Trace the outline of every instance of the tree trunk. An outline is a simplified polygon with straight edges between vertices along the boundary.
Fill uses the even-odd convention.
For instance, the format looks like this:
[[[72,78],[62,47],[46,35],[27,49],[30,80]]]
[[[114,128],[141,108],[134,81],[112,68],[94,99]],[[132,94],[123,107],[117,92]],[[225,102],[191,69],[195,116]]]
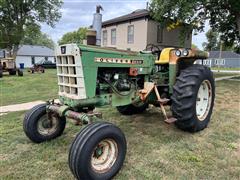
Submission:
[[[14,45],[13,48],[13,52],[12,56],[14,60],[16,59],[18,48],[19,50],[19,45]]]
[[[239,36],[240,34],[240,13],[237,13],[236,16],[237,25]]]
[[[7,46],[6,51],[6,58],[8,58],[12,57],[12,46]]]

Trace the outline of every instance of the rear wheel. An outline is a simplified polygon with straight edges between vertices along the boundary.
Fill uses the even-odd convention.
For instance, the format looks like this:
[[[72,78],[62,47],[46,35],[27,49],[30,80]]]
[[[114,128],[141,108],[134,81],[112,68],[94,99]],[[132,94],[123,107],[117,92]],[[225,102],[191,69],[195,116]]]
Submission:
[[[9,70],[9,75],[16,75],[16,70],[12,69],[13,70]]]
[[[175,123],[177,127],[183,130],[192,132],[196,132],[206,128],[210,120],[214,103],[215,93],[215,87],[213,75],[209,68],[201,65],[193,65],[183,70],[182,70],[181,74],[177,77],[172,97],[172,104],[171,108],[173,115],[177,120]]]
[[[137,104],[131,104],[123,106],[118,106],[116,107],[119,112],[124,115],[129,115],[138,114],[143,112],[148,108],[148,104],[141,102]]]
[[[18,71],[18,76],[23,76],[23,71],[19,69],[18,69],[17,73]]]
[[[76,179],[101,180],[108,180],[115,176],[122,166],[125,158],[126,152],[126,140],[124,135],[120,129],[114,125],[109,123],[103,122],[99,122],[88,125],[82,129],[80,133],[77,135],[72,144],[69,153],[69,166]]]
[[[46,104],[42,104],[34,107],[29,111],[26,114],[24,119],[23,126],[24,131],[28,138],[34,142],[38,143],[56,138],[62,134],[65,128],[66,121],[65,117],[60,117],[56,115],[51,114],[47,114],[46,109]]]

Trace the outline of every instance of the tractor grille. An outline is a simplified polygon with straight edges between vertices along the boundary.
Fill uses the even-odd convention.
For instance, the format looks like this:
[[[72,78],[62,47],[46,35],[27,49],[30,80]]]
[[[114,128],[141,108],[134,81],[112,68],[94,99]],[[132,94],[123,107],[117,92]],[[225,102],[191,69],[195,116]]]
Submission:
[[[81,62],[80,60],[76,61],[75,56],[57,56],[57,72],[58,76],[59,94],[61,96],[65,96],[69,98],[76,99],[81,99],[85,98],[85,93],[84,80]]]

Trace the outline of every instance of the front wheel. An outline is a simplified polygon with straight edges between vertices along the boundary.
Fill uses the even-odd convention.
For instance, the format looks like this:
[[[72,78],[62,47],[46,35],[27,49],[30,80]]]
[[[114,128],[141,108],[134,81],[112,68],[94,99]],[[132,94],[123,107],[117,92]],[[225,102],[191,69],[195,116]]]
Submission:
[[[99,122],[88,125],[82,129],[80,133],[76,137],[71,146],[69,153],[69,166],[76,179],[99,180],[108,180],[115,176],[122,166],[125,158],[127,145],[126,144],[126,140],[124,135],[120,129],[114,125],[110,123],[102,122]]]
[[[172,100],[172,104],[171,108],[173,115],[177,120],[175,123],[177,127],[183,130],[191,132],[196,132],[206,128],[210,120],[214,104],[215,92],[215,85],[213,75],[209,68],[201,65],[193,65],[183,70],[177,78],[175,84],[173,88],[174,89],[173,94],[171,98]]]
[[[64,117],[60,117],[56,115],[52,114],[47,114],[46,109],[46,104],[41,104],[34,107],[26,113],[23,123],[23,128],[25,133],[29,139],[36,143],[41,143],[41,142],[53,139],[61,135],[63,132],[65,128],[66,122],[66,118]]]

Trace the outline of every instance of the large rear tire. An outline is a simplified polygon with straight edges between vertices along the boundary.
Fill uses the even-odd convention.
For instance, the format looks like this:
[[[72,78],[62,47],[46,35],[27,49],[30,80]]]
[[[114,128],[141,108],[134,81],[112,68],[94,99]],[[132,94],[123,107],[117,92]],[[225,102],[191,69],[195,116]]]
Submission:
[[[124,115],[129,115],[138,114],[143,112],[148,108],[148,104],[144,103],[139,103],[141,104],[131,104],[123,106],[118,106],[116,107],[119,112]]]
[[[48,118],[48,115],[46,111],[46,104],[41,104],[34,107],[26,113],[23,123],[23,128],[25,133],[29,139],[36,143],[39,143],[53,139],[61,135],[63,132],[65,128],[66,122],[66,118],[64,117],[59,117],[56,115],[50,115],[51,119]]]
[[[214,104],[215,92],[215,85],[213,75],[209,68],[201,65],[195,65],[195,64],[181,71],[180,75],[177,77],[176,82],[173,88],[174,89],[173,94],[171,98],[172,104],[171,108],[173,115],[177,120],[175,123],[177,127],[185,131],[196,132],[202,130],[207,127],[210,120]]]
[[[69,153],[69,166],[76,179],[97,180],[108,180],[115,176],[121,168],[123,164],[125,158],[127,145],[126,144],[126,140],[124,135],[120,129],[114,125],[109,123],[103,122],[98,122],[86,126],[86,127],[81,130],[74,140],[71,146]]]

